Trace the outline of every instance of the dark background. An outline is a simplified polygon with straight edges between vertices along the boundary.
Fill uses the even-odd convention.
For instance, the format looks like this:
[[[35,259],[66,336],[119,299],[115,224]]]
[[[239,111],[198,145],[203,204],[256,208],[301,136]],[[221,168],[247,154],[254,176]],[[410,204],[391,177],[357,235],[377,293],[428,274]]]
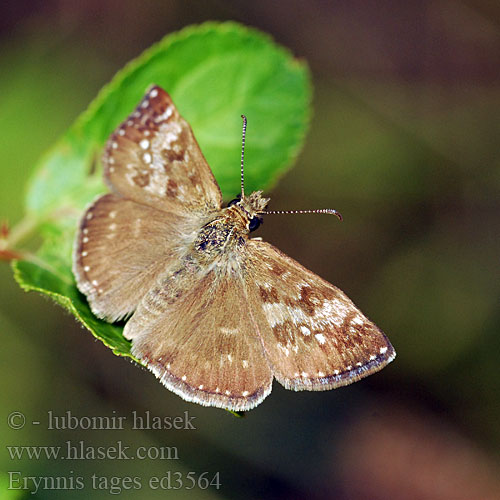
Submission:
[[[22,491],[7,492],[9,470],[26,476],[105,477],[140,477],[143,489],[121,491],[124,498],[207,498],[460,499],[499,498],[500,386],[498,379],[499,334],[500,110],[500,5],[493,1],[208,1],[21,1],[0,4],[0,216],[13,224],[22,218],[24,188],[37,158],[57,139],[119,68],[165,34],[196,22],[231,19],[262,29],[311,65],[314,88],[314,116],[304,149],[296,165],[271,193],[274,209],[332,207],[344,214],[343,224],[324,216],[267,217],[260,235],[342,289],[388,334],[398,353],[396,360],[381,372],[350,387],[323,393],[293,393],[276,384],[270,397],[243,419],[185,402],[162,387],[151,374],[114,355],[46,297],[20,291],[6,262],[0,266],[1,412],[0,418],[1,498],[23,498]],[[64,445],[69,440],[91,447],[112,445],[177,447],[179,460],[11,460],[5,445]],[[195,416],[196,430],[132,431],[47,430],[47,412],[82,416],[121,415],[130,421],[134,410],[141,414]],[[147,485],[149,476],[164,476],[168,471],[220,473],[221,490],[152,491]],[[30,498],[103,498],[110,495],[86,486],[82,492],[40,490]],[[6,416],[15,410],[25,413],[28,424],[21,430],[9,429]]]

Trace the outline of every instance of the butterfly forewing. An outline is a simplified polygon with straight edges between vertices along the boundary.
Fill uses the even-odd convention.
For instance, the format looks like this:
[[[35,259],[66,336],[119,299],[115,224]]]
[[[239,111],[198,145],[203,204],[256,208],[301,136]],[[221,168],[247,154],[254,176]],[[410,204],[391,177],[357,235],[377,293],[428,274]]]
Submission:
[[[254,322],[261,336],[266,353],[276,379],[287,388],[295,390],[325,390],[349,384],[379,370],[393,359],[395,353],[386,336],[356,308],[343,292],[305,268],[266,242],[251,239],[248,243],[248,255],[247,294]]]
[[[101,197],[90,206],[82,219],[75,246],[73,268],[79,289],[86,294],[93,311],[97,316],[114,321],[131,313],[152,285],[158,273],[178,261],[180,249],[193,232],[191,217],[172,213],[165,217],[165,213],[148,206],[139,204],[112,194],[108,194]]]
[[[196,141],[189,125],[180,115],[168,94],[158,86],[152,86],[134,112],[117,128],[108,141],[103,158],[105,180],[113,191],[135,201],[168,211],[186,209],[201,211],[211,210],[220,208],[222,200],[220,190],[210,169]]]
[[[103,159],[104,177],[114,194],[101,197],[88,208],[83,217],[75,245],[73,267],[78,287],[87,296],[93,312],[100,317],[115,320],[130,314],[152,285],[158,273],[169,267],[173,260],[178,259],[203,222],[205,215],[220,208],[221,196],[219,188],[197,144],[190,127],[179,114],[168,94],[158,86],[152,86],[134,112],[117,128],[108,141]]]
[[[260,339],[249,318],[248,304],[245,299],[243,282],[240,277],[222,271],[195,270],[185,266],[176,271],[165,274],[149,292],[125,327],[124,335],[133,341],[132,353],[146,364],[168,388],[187,400],[208,406],[214,406],[238,411],[251,409],[260,403],[271,391],[272,373],[264,354]]]

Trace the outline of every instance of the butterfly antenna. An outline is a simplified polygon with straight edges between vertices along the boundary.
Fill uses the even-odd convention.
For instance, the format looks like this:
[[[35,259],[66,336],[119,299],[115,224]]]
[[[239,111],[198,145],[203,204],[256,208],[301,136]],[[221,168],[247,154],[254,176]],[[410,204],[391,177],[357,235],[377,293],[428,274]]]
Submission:
[[[333,209],[318,209],[314,210],[289,210],[281,211],[283,210],[266,211],[262,213],[266,215],[275,214],[329,214],[334,215],[341,221],[343,220],[342,215],[337,211]]]
[[[241,197],[243,200],[244,196],[244,158],[245,140],[247,124],[247,119],[245,115],[241,115],[242,121],[243,119],[242,140],[241,161]]]
[[[342,221],[342,215],[337,211],[333,209],[318,209],[314,210],[291,210],[283,211],[279,210],[275,211],[265,211],[260,213],[267,215],[270,214],[321,214],[321,213],[334,215]],[[242,136],[241,164],[241,198],[244,199],[244,157],[245,141],[247,124],[247,120],[246,116],[242,114],[241,117],[243,121]]]

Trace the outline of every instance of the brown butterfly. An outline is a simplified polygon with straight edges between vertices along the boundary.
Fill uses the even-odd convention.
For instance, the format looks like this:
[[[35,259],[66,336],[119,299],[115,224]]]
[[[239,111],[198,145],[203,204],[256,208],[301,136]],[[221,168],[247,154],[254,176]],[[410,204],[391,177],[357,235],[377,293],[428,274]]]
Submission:
[[[82,219],[75,244],[73,268],[79,290],[87,296],[91,309],[98,317],[113,321],[130,316],[124,328],[124,336],[132,341],[132,352],[171,390],[188,401],[237,411],[253,409],[271,393],[273,377],[288,389],[320,391],[347,385],[379,370],[395,358],[395,351],[384,334],[362,314],[343,292],[314,274],[268,243],[248,235],[260,224],[262,214],[274,213],[265,210],[268,201],[259,191],[246,196],[243,187],[243,147],[242,151],[242,195],[223,209],[221,191],[195,139],[189,124],[181,117],[168,94],[158,86],[152,86],[136,109],[109,138],[103,160],[105,181],[112,192],[100,197],[87,209]],[[304,212],[323,212],[337,214],[333,209]],[[243,146],[246,124],[244,119]]]

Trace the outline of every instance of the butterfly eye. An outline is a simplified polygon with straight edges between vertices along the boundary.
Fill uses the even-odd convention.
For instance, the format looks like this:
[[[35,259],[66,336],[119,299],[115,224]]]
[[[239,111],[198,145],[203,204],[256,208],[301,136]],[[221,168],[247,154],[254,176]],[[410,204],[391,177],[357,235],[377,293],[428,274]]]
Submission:
[[[250,221],[249,226],[249,230],[250,232],[254,231],[261,225],[262,221],[262,219],[258,217],[253,217]]]
[[[241,201],[241,195],[238,195],[238,197],[232,200],[228,203],[227,207],[229,207]]]

